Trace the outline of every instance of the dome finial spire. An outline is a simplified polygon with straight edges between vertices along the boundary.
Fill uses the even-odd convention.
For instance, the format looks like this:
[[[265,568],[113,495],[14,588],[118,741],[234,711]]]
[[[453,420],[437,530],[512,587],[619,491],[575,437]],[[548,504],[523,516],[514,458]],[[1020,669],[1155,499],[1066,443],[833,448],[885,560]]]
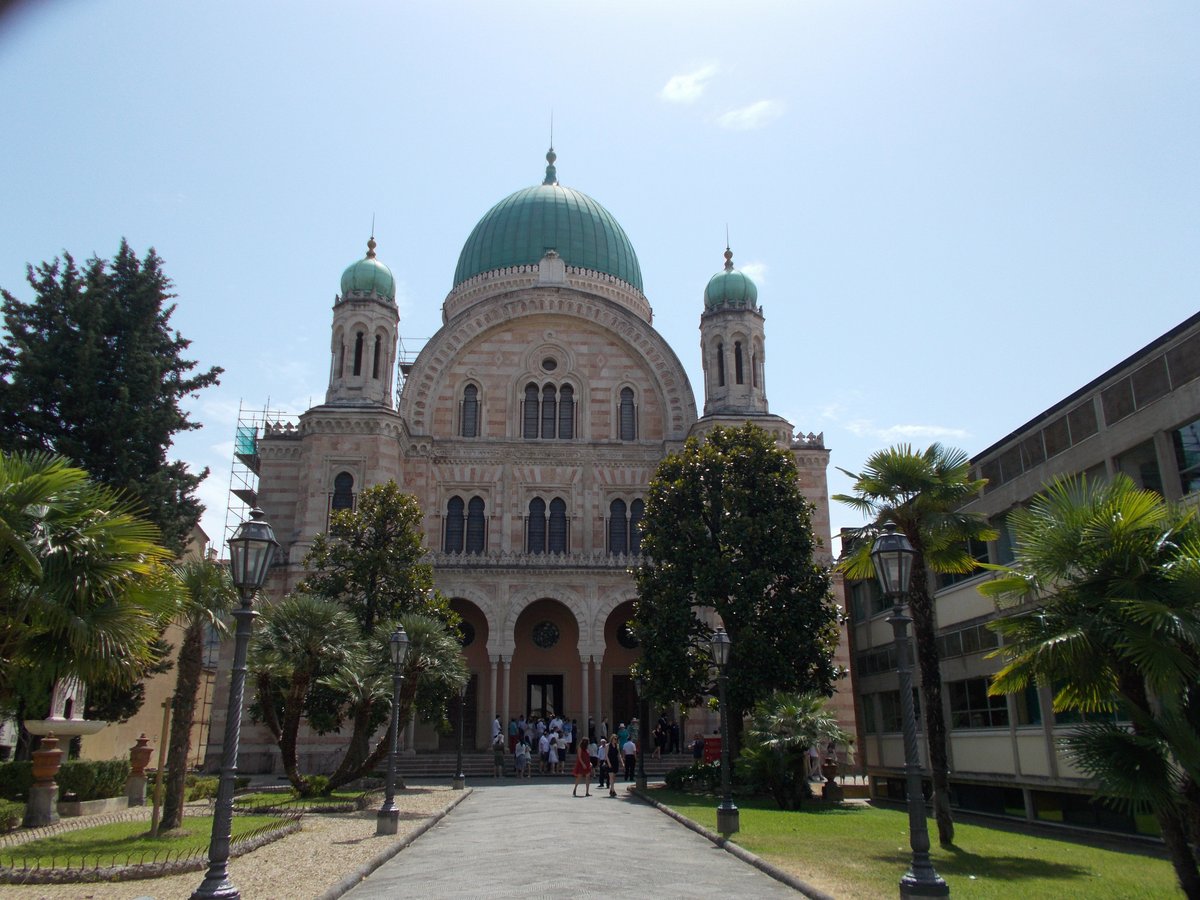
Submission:
[[[725,263],[724,264],[724,270],[727,272],[732,271],[734,267],[732,261],[733,254],[730,248],[728,225],[726,227],[726,246],[724,254]]]
[[[557,185],[558,181],[555,167],[556,155],[552,145],[546,155],[547,164],[545,177],[543,183],[545,185]]]
[[[377,246],[374,238],[375,224],[375,214],[373,211],[370,237],[367,244],[368,250],[366,256],[367,259],[374,259],[376,256],[375,250]]]

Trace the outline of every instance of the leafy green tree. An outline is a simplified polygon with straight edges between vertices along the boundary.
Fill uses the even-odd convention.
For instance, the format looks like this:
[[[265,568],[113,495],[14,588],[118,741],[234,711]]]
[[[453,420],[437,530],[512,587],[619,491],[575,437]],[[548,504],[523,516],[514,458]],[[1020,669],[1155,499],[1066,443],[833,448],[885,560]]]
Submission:
[[[0,453],[0,707],[17,710],[18,719],[47,713],[43,706],[56,679],[72,675],[90,684],[132,684],[153,658],[153,646],[165,622],[174,614],[175,600],[167,568],[170,553],[158,543],[158,529],[133,514],[128,503],[113,489],[95,482],[64,459],[41,453]]]
[[[836,716],[829,710],[826,697],[816,693],[796,694],[777,692],[756,705],[752,715],[745,748],[738,759],[739,773],[748,784],[771,795],[781,810],[798,809],[803,800],[813,797],[808,778],[808,750],[812,747],[824,748],[831,743],[843,744],[849,748],[854,739],[839,726]]]
[[[1,291],[5,338],[0,345],[0,450],[42,450],[67,457],[97,480],[135,497],[143,515],[159,527],[165,545],[180,554],[203,509],[194,492],[208,471],[193,475],[182,462],[169,462],[166,455],[176,433],[201,427],[179,408],[180,400],[218,382],[219,367],[195,373],[197,362],[183,357],[190,343],[170,327],[172,288],[153,249],[140,261],[124,240],[112,262],[93,258],[80,269],[69,254],[26,271],[35,299],[24,303],[9,291]]]
[[[1122,474],[1110,481],[1090,482],[1083,477],[1057,479],[1025,509],[1013,510],[1008,519],[1015,541],[1014,561],[1002,576],[980,588],[1009,613],[991,624],[1005,639],[997,653],[1006,663],[993,679],[992,693],[1013,693],[1035,684],[1054,688],[1054,711],[1075,710],[1095,717],[1068,737],[1065,745],[1083,771],[1097,780],[1102,793],[1126,808],[1154,812],[1182,889],[1188,897],[1200,897],[1200,878],[1195,851],[1200,775],[1200,519],[1169,506],[1157,492],[1141,490]],[[1128,717],[1129,727],[1113,722],[1115,712]]]
[[[647,559],[636,573],[639,594],[633,626],[643,651],[638,667],[646,677],[655,700],[693,705],[712,688],[709,648],[712,614],[719,616],[732,641],[727,698],[732,749],[739,747],[745,713],[774,690],[830,692],[837,673],[832,657],[838,640],[837,610],[831,596],[829,573],[812,559],[816,544],[811,527],[811,508],[799,490],[794,459],[763,430],[749,423],[740,428],[716,428],[702,441],[690,437],[681,453],[670,455],[660,464],[647,496],[641,548]]]
[[[164,831],[181,827],[191,735],[204,663],[206,629],[213,628],[222,633],[226,631],[223,615],[232,609],[237,597],[228,568],[214,559],[193,559],[174,567],[181,595],[177,618],[183,629],[176,666],[176,686],[171,700],[172,715],[168,746],[164,807],[160,826]]]
[[[946,729],[941,694],[941,680],[933,602],[929,582],[929,572],[966,574],[978,567],[965,542],[994,540],[997,534],[981,516],[960,511],[962,506],[980,493],[986,481],[971,478],[969,457],[962,451],[935,443],[922,451],[905,444],[878,451],[868,458],[861,473],[840,470],[854,480],[853,495],[839,494],[833,497],[872,520],[844,554],[839,566],[851,579],[874,579],[874,571],[869,555],[873,539],[881,526],[891,521],[904,533],[916,551],[908,595],[920,675],[921,702],[929,750],[934,809],[940,843],[945,847],[953,844],[954,830],[949,800],[949,776]]]

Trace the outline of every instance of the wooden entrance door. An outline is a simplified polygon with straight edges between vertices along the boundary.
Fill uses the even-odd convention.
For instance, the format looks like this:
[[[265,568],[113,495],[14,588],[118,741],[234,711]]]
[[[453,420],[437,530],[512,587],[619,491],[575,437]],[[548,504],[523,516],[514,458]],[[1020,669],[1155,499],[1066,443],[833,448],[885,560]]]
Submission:
[[[562,674],[556,675],[533,674],[527,676],[526,717],[531,718],[542,717],[548,719],[563,712],[563,690],[564,678]]]
[[[637,715],[638,704],[636,688],[632,679],[627,672],[618,672],[613,674],[613,717],[610,721],[610,729],[615,730],[622,723],[629,724],[632,718]]]
[[[478,677],[475,673],[469,677],[465,701],[461,701],[456,695],[447,703],[446,716],[451,728],[448,734],[439,734],[438,745],[440,751],[455,751],[457,748],[460,701],[463,705],[463,747],[465,752],[470,752],[476,749],[477,729],[477,699]]]

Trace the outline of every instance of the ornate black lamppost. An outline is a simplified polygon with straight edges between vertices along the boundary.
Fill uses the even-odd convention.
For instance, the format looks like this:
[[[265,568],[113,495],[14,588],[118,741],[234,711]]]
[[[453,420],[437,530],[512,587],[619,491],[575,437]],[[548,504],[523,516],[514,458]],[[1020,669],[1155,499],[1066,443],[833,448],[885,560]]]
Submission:
[[[646,744],[649,738],[648,723],[648,706],[646,698],[646,678],[640,674],[635,677],[635,685],[638,695],[638,709],[641,722],[637,747],[638,757],[638,766],[635,776],[635,788],[643,792],[647,786],[647,779],[644,765]]]
[[[718,671],[721,741],[722,800],[717,810],[717,831],[726,837],[740,831],[740,814],[732,798],[730,774],[730,738],[726,697],[727,689],[727,664],[729,660],[731,645],[730,639],[723,627],[718,627],[714,632],[711,639],[711,649],[712,657]]]
[[[402,625],[397,627],[389,639],[389,649],[393,666],[393,695],[390,722],[390,746],[384,802],[377,814],[377,835],[393,835],[397,833],[399,812],[394,805],[396,772],[398,749],[398,728],[400,696],[403,679],[403,665],[409,648],[409,639]]]
[[[463,770],[464,713],[465,699],[467,693],[469,678],[463,681],[459,689],[457,748],[456,773],[453,780],[453,789],[462,791],[465,787],[465,776]]]
[[[262,511],[256,508],[251,511],[249,520],[242,523],[229,541],[232,580],[241,595],[241,606],[232,613],[236,621],[235,644],[223,745],[223,757],[209,850],[209,867],[201,885],[191,896],[193,900],[238,900],[240,893],[229,879],[227,871],[230,847],[233,810],[233,794],[235,785],[249,641],[256,613],[252,607],[253,597],[264,583],[278,545]]]
[[[887,621],[893,626],[903,724],[903,735],[907,799],[912,860],[909,871],[899,881],[900,897],[949,897],[949,885],[935,872],[930,856],[930,843],[919,763],[912,675],[907,628],[912,619],[905,612],[904,599],[909,589],[913,562],[916,552],[905,535],[896,532],[894,524],[888,522],[883,533],[876,540],[870,553],[881,591],[893,600],[893,612]]]

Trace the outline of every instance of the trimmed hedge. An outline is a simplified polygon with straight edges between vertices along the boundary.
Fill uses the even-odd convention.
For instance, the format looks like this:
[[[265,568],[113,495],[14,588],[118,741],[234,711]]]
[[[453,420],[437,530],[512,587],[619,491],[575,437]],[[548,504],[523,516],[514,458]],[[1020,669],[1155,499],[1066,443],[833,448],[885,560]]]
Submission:
[[[668,789],[692,792],[710,793],[719,789],[721,784],[721,766],[720,761],[710,763],[696,762],[689,766],[682,766],[670,770],[663,776]]]
[[[4,834],[15,830],[20,827],[25,809],[24,804],[15,801],[5,800],[0,800],[0,834]]]
[[[63,799],[70,793],[80,802],[124,796],[126,781],[130,773],[130,764],[127,758],[106,761],[72,760],[63,763],[55,780],[59,786],[59,799]],[[0,764],[0,798],[24,803],[32,783],[32,763],[28,761]]]

